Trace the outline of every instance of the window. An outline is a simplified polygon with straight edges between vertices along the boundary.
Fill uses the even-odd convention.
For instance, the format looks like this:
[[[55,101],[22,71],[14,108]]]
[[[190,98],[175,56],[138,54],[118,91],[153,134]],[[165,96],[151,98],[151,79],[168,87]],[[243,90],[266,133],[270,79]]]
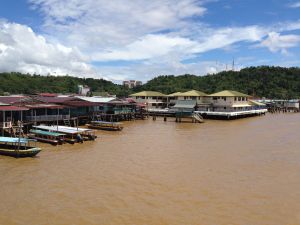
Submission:
[[[237,97],[234,97],[234,101],[237,101]]]
[[[217,100],[218,98],[217,97],[213,97],[213,100]]]
[[[241,101],[241,97],[238,97],[238,101]]]

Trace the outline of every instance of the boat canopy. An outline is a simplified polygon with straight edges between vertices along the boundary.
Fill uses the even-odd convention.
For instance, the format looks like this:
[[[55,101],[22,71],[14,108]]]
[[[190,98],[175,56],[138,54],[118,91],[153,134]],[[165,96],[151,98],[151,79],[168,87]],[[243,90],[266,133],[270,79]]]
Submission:
[[[0,137],[0,142],[3,143],[20,143],[18,142],[23,143],[28,143],[30,141],[35,141],[35,140],[24,138],[22,138],[18,139],[20,138],[5,137]]]
[[[52,136],[58,137],[60,136],[64,136],[65,134],[53,132],[46,131],[34,129],[30,130],[31,133],[43,135]]]
[[[75,134],[80,133],[93,131],[91,129],[77,128],[73,127],[61,126],[52,126],[40,125],[38,126],[32,126],[35,128],[43,130],[51,131],[55,132],[59,132],[69,134]]]

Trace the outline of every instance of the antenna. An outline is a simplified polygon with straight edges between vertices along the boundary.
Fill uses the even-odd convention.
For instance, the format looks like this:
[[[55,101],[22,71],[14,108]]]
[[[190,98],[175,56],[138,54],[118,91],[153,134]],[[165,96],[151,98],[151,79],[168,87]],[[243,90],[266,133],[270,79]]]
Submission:
[[[232,66],[232,71],[236,70],[235,69],[234,66],[235,68],[235,64],[234,59],[233,57]]]

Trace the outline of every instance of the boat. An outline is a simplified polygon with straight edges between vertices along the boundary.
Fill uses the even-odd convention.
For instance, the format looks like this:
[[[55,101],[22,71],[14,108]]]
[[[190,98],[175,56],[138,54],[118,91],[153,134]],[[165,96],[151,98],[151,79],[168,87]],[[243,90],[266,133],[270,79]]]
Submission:
[[[33,126],[35,129],[47,131],[52,132],[62,133],[65,134],[65,140],[70,143],[83,142],[83,140],[95,140],[97,137],[94,132],[94,131],[90,129],[80,128],[71,127],[65,126],[52,126],[41,125],[37,126]]]
[[[89,125],[88,123],[87,125],[89,128],[98,129],[114,131],[121,131],[123,128],[123,123],[117,122],[98,121],[91,121]]]
[[[25,138],[20,138],[4,137],[0,137],[0,154],[3,155],[15,157],[17,158],[22,157],[33,157],[37,155],[41,150],[42,149],[35,146],[31,146],[31,142],[36,142],[36,140],[29,139]]]
[[[51,132],[42,130],[35,129],[31,129],[29,134],[28,135],[29,138],[35,139],[38,141],[48,143],[55,145],[62,144],[66,141],[64,140],[65,134],[55,132]]]

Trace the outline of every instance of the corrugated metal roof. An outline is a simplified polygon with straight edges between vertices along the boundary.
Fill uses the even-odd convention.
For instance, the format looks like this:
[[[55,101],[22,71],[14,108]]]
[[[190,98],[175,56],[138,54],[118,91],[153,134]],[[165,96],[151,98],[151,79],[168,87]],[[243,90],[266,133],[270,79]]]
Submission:
[[[86,101],[80,100],[74,100],[72,101],[68,101],[63,103],[63,105],[74,107],[86,107],[99,105],[99,102],[98,104],[96,103]]]
[[[176,92],[171,94],[170,94],[167,96],[173,97],[177,96],[183,92]]]
[[[191,109],[195,107],[197,103],[196,100],[178,100],[174,106],[173,108],[189,108]]]
[[[136,93],[129,95],[132,96],[143,96],[147,97],[145,96],[152,97],[161,97],[168,96],[164,94],[159,92],[153,91],[143,91],[141,92]]]
[[[46,103],[63,103],[69,101],[77,99],[73,97],[50,97],[40,96],[36,98],[36,99]]]
[[[6,106],[10,104],[0,102],[0,106]]]
[[[216,97],[251,97],[248,95],[240,92],[228,90],[223,90],[225,91],[218,92],[207,96]]]
[[[22,100],[26,99],[29,97],[21,96],[0,96],[0,102],[8,104],[12,104],[20,102],[22,102]]]
[[[116,100],[116,98],[112,97],[88,97],[76,96],[76,98],[86,101],[96,103],[107,103],[111,101]]]
[[[189,90],[191,91],[183,92],[179,93],[174,96],[181,96],[186,97],[184,96],[189,97],[196,97],[207,96],[207,94],[203,92],[195,90]]]
[[[47,109],[45,108],[50,109],[63,109],[64,107],[60,105],[50,104],[36,104],[34,105],[24,105],[27,107],[31,109],[39,109],[43,108]]]
[[[0,106],[0,111],[26,111],[30,109],[23,107],[12,106],[8,105],[10,106]]]
[[[259,106],[266,106],[266,104],[256,101],[252,100],[251,100],[248,102],[252,105]]]

